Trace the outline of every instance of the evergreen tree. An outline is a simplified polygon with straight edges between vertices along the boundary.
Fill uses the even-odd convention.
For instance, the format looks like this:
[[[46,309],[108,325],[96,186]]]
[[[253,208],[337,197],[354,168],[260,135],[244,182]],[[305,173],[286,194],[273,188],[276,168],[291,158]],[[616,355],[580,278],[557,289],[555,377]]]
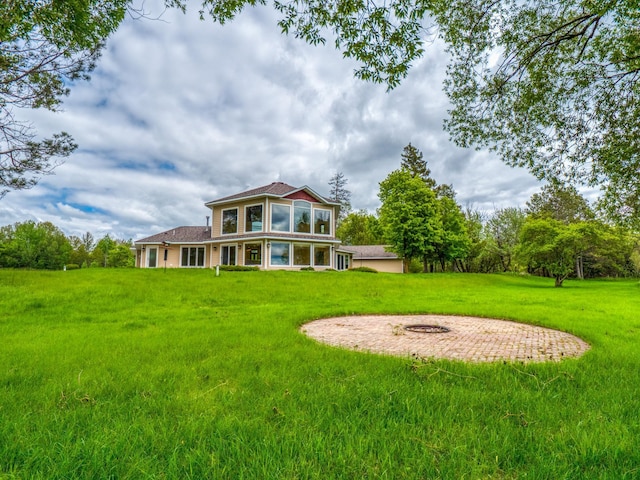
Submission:
[[[330,200],[331,200],[340,204],[337,221],[338,226],[351,211],[351,205],[350,201],[351,197],[351,192],[345,188],[348,181],[342,172],[338,172],[329,180],[330,192]]]
[[[427,165],[427,161],[423,159],[423,153],[410,143],[406,146],[405,146],[401,155],[401,168],[405,168],[410,172],[412,176],[421,178],[429,188],[434,189],[436,186],[436,181],[430,177],[431,172]]]

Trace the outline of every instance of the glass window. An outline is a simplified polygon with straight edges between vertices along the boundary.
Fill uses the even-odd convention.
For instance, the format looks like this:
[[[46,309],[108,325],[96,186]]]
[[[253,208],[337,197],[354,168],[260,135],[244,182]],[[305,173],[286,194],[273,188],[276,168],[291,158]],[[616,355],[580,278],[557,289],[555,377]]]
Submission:
[[[245,244],[245,265],[262,265],[261,252],[262,245],[258,243],[259,244]]]
[[[310,233],[311,219],[311,204],[306,201],[294,201],[294,231],[300,233]]]
[[[204,267],[205,263],[205,247],[183,247],[181,253],[181,267]]]
[[[255,205],[246,207],[245,212],[245,232],[263,231],[263,209],[262,205]]]
[[[310,245],[300,244],[295,244],[293,248],[294,256],[294,265],[299,266],[311,266],[311,252]]]
[[[290,232],[290,208],[288,205],[272,204],[271,227],[271,231]]]
[[[157,264],[157,248],[150,248],[148,251],[148,267],[151,268],[156,268]]]
[[[228,246],[222,246],[222,265],[236,265],[236,245],[230,245]]]
[[[321,266],[330,266],[330,246],[314,246],[314,265]]]
[[[319,234],[330,235],[331,215],[331,210],[325,210],[315,209],[314,212],[314,233]]]
[[[222,213],[222,234],[233,234],[237,233],[238,229],[238,212],[237,207],[233,209],[223,210]]]
[[[270,259],[271,265],[278,265],[289,266],[289,255],[290,243],[272,242],[270,248]]]

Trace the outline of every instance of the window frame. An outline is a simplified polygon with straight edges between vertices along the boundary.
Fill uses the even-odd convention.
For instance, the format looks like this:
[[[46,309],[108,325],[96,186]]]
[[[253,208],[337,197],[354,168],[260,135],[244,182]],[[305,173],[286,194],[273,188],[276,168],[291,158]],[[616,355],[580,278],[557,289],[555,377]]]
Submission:
[[[244,265],[247,266],[263,266],[263,245],[260,241],[255,243],[243,243],[243,253],[244,253],[243,257]],[[258,256],[259,254],[259,261],[255,262],[256,261],[248,261],[250,258],[250,254],[248,253],[252,246],[257,246],[259,251]]]
[[[267,244],[269,252],[269,265],[272,266],[283,267],[287,267],[291,266],[291,242],[272,241]],[[286,247],[286,253],[283,251],[282,256],[286,255],[286,259],[287,263],[274,263],[273,260],[274,256],[274,252],[278,247],[275,245],[280,245]]]
[[[180,268],[205,268],[206,264],[206,249],[204,246],[192,245],[185,246],[180,246]],[[184,264],[185,256],[185,250],[186,254],[187,264]],[[190,262],[194,259],[195,263],[193,266]],[[199,263],[203,263],[200,265]]]
[[[331,236],[333,210],[325,208],[313,208],[313,235]],[[316,217],[316,213],[320,212],[325,212],[329,214],[329,218],[327,222],[328,224],[328,231],[324,233],[320,233],[316,231],[316,225],[317,221]],[[324,223],[326,222],[321,222]]]
[[[290,204],[280,203],[271,203],[270,222],[270,231],[275,232],[291,233],[291,213],[292,209]],[[285,230],[275,229],[274,226],[273,216],[275,208],[280,208],[280,207],[288,209],[287,220],[287,229]]]
[[[244,229],[245,233],[260,232],[265,232],[264,223],[264,203],[259,203],[257,204],[245,205],[244,210]],[[257,207],[260,207],[261,211],[261,221],[260,219],[261,228],[258,230],[248,230],[247,227],[249,225],[248,218],[249,220],[248,209]]]
[[[238,207],[231,207],[233,208],[221,209],[221,235],[238,235]],[[225,212],[231,212],[235,210],[235,231],[231,232],[225,232]]]
[[[292,225],[293,229],[293,233],[310,234],[312,233],[312,229],[313,221],[312,223],[313,213],[313,207],[312,203],[306,200],[293,200],[293,220]],[[309,216],[307,224],[309,229],[305,231],[301,230],[298,230],[298,224],[304,224],[301,222],[297,222],[297,210],[303,210],[308,211]],[[302,212],[301,218],[304,214]]]

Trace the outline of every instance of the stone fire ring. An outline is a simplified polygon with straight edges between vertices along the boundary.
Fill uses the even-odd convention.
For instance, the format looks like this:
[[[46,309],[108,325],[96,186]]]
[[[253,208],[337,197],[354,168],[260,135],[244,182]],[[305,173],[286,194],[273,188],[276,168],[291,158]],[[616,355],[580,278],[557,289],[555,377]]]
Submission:
[[[559,361],[565,358],[579,357],[591,347],[585,341],[573,335],[556,330],[509,321],[473,317],[436,315],[403,315],[399,316],[352,316],[321,319],[302,325],[301,331],[317,341],[335,346],[374,353],[422,358],[444,359],[477,362],[534,362]],[[442,333],[421,333],[404,330],[405,326],[418,324],[444,326],[450,331]]]

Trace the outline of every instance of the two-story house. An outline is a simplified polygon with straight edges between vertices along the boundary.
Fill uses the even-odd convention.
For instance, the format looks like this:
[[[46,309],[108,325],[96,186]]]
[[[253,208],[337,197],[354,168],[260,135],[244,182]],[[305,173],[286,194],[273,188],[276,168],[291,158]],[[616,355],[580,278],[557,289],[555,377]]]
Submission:
[[[193,227],[179,227],[136,241],[136,265],[143,268],[172,267],[205,268],[220,265],[233,265],[256,266],[262,269],[298,269],[311,266],[315,269],[346,269],[350,266],[351,252],[339,248],[340,242],[334,235],[339,204],[323,197],[307,186],[296,188],[281,182],[275,182],[268,185],[211,201],[205,204],[211,211],[211,226]]]

